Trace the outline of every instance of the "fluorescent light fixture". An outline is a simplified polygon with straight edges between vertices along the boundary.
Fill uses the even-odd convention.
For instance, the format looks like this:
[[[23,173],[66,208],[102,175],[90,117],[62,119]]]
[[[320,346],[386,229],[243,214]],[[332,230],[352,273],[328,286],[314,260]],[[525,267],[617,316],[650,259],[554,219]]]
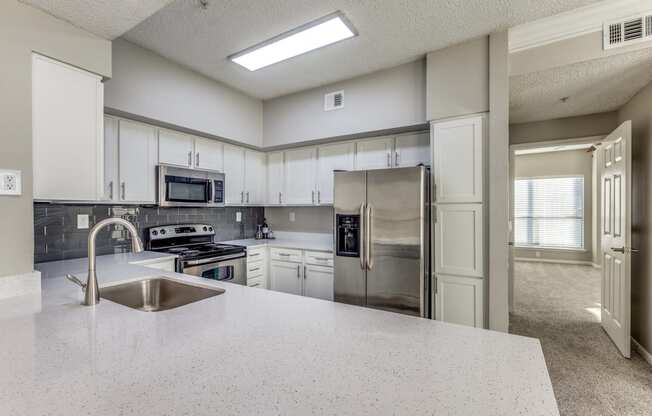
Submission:
[[[356,36],[357,33],[351,24],[341,12],[337,12],[316,20],[235,54],[228,58],[234,62],[252,71],[280,62],[316,49]]]

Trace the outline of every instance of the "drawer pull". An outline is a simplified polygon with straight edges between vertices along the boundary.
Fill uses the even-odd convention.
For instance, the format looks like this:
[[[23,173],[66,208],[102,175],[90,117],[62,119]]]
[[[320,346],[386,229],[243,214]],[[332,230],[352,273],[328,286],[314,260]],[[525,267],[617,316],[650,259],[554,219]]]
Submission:
[[[256,268],[250,269],[251,272],[260,270],[260,268],[258,267]]]
[[[278,253],[279,256],[288,257],[292,254],[284,253]]]
[[[261,285],[258,283],[256,283],[249,286],[250,287],[257,287]]]
[[[330,258],[316,257],[313,259],[320,261],[327,261],[331,260]]]
[[[262,253],[253,253],[249,254],[249,257],[255,257],[260,255]]]

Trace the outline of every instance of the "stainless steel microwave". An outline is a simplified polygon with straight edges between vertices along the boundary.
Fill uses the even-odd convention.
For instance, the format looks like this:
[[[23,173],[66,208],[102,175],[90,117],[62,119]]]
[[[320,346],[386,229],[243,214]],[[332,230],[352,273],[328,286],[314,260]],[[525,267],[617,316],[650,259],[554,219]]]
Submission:
[[[198,207],[217,207],[224,206],[225,198],[225,186],[223,173],[203,171],[195,170],[164,165],[158,165],[158,183],[159,205],[165,207],[177,206]]]

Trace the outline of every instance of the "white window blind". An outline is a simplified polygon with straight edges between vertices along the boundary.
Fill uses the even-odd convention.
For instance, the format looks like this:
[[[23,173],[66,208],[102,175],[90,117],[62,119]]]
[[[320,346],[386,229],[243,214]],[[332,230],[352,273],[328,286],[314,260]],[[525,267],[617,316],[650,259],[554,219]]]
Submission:
[[[515,206],[514,218],[515,222],[515,245],[522,247],[555,248],[568,249],[584,249],[584,178],[580,176],[566,177],[523,178],[515,180],[514,198]]]

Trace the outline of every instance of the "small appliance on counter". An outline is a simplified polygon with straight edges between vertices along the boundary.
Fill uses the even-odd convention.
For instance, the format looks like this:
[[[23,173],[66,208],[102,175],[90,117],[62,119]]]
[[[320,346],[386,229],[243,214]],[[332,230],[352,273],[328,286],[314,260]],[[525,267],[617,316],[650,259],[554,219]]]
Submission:
[[[203,224],[180,224],[151,227],[147,230],[146,237],[147,241],[146,245],[147,250],[166,253],[176,254],[176,272],[183,273],[210,279],[246,285],[246,248],[242,246],[223,244],[214,242],[215,231],[211,225]]]

